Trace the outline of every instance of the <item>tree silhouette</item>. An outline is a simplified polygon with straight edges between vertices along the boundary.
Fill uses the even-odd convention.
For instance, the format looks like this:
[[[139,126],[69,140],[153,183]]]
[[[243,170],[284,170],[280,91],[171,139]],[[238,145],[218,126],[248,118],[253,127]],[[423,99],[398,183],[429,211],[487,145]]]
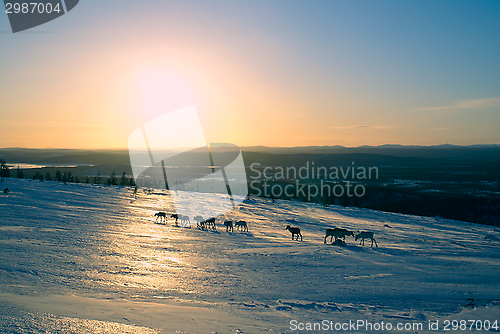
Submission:
[[[9,177],[10,175],[9,167],[7,165],[5,160],[1,159],[0,160],[0,178],[1,182],[3,182],[5,178],[5,177]]]
[[[129,178],[129,186],[136,186],[135,181],[133,177]]]
[[[45,180],[48,181],[52,181],[52,177],[51,177],[49,172],[47,172],[45,176]]]
[[[108,186],[111,185],[117,185],[118,183],[118,182],[115,171],[113,171],[111,175],[110,174],[110,178],[107,180],[107,184]]]
[[[94,177],[94,182],[92,183],[97,184],[101,184],[101,177],[99,172],[97,175],[97,176]]]
[[[120,186],[126,186],[128,182],[127,181],[128,179],[125,172],[123,172],[120,179]]]
[[[18,165],[17,172],[17,178],[22,178],[24,177],[24,173],[23,172],[19,167]]]
[[[57,170],[55,175],[55,179],[60,182],[61,180],[62,182],[62,176],[60,171],[58,170]]]

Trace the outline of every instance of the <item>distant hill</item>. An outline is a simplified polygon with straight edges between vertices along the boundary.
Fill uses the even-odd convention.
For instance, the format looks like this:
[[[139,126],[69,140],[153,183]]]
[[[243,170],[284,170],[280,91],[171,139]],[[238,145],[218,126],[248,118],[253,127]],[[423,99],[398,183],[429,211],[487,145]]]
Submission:
[[[130,162],[128,150],[87,150],[65,149],[39,149],[17,148],[2,148],[0,151],[0,158],[6,160],[9,164],[20,163],[43,164],[75,164],[98,165],[129,165]]]
[[[424,146],[383,145],[381,146],[362,146],[358,147],[326,146],[283,147],[250,146],[241,148],[245,157],[262,157],[269,155],[286,155],[354,155],[359,157],[366,155],[378,156],[377,161],[381,156],[407,158],[446,159],[450,160],[479,161],[500,161],[500,145],[474,145],[468,146],[446,145]],[[55,164],[77,164],[100,165],[130,165],[129,153],[127,149],[103,150],[53,149],[5,148],[0,148],[0,157],[10,163]],[[288,157],[288,161],[294,157]]]
[[[245,152],[252,152],[276,154],[369,154],[373,154],[400,157],[410,157],[440,159],[473,160],[500,160],[500,145],[480,145],[462,146],[446,144],[447,145],[423,146],[413,146],[393,145],[371,146],[350,147],[336,146],[317,146],[295,147],[278,147],[250,146],[241,148]]]

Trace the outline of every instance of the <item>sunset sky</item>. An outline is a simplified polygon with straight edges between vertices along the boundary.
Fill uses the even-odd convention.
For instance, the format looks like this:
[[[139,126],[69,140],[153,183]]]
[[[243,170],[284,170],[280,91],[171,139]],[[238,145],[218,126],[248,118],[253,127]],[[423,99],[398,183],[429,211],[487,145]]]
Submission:
[[[126,148],[129,135],[138,127],[159,114],[151,109],[169,111],[195,104],[208,142],[227,142],[242,146],[260,145],[275,146],[341,145],[348,146],[394,144],[414,145],[455,144],[500,144],[500,1],[246,1],[82,0],[72,11],[55,20],[26,31],[13,34],[5,11],[0,12],[0,147],[67,148]]]

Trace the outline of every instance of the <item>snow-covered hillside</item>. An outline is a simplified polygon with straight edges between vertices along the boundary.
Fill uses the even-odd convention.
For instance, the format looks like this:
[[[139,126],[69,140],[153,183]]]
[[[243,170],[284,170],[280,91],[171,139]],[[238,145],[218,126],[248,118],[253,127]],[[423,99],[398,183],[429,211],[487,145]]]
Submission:
[[[168,197],[159,193],[148,194],[141,189],[136,200],[130,188],[8,179],[2,185],[10,190],[9,195],[0,195],[0,302],[1,306],[0,327],[6,332],[21,333],[30,332],[41,333],[59,330],[64,333],[171,333],[284,333],[299,332],[299,325],[327,320],[336,323],[363,321],[373,323],[423,323],[423,328],[411,332],[428,333],[428,323],[438,320],[441,332],[446,319],[463,320],[500,321],[500,230],[491,227],[437,218],[421,217],[334,206],[326,209],[314,204],[253,198],[217,220],[217,232],[174,227],[172,219],[166,225],[155,223],[154,212],[171,210]],[[342,227],[355,231],[373,231],[379,247],[361,246],[349,236],[344,247],[324,243],[325,227]],[[248,221],[249,232],[226,232],[221,224],[227,219]],[[291,241],[291,234],[284,228],[289,224],[302,229],[303,241]],[[190,215],[210,205],[209,199],[203,203],[194,203]],[[364,328],[351,329],[336,332],[366,332]]]

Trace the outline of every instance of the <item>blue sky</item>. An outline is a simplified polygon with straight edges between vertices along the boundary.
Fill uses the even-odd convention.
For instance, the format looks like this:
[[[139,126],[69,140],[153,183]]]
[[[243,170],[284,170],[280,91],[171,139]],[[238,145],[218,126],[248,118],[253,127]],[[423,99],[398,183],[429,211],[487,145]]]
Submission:
[[[240,145],[262,145],[271,146],[412,144],[416,145],[500,143],[500,2],[496,1],[222,1],[145,1],[83,0],[70,12],[55,20],[24,32],[12,34],[6,14],[0,15],[0,98],[3,102],[0,130],[6,135],[0,146],[91,148],[126,147],[128,134],[151,116],[146,114],[137,102],[137,74],[145,69],[186,82],[199,113],[207,140],[230,142]]]

